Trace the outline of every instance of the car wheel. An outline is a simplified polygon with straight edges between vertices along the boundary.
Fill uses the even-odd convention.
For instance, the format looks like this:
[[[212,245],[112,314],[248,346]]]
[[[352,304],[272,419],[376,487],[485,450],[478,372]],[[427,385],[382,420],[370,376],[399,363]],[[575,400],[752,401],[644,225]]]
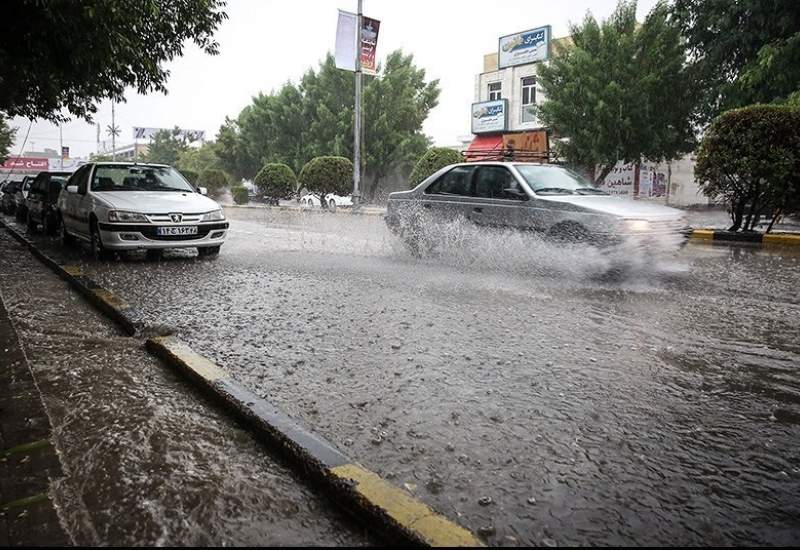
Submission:
[[[198,253],[200,257],[215,257],[219,255],[220,250],[221,246],[215,246],[213,247],[204,247],[198,248]]]
[[[38,225],[33,219],[30,211],[28,211],[26,217],[26,224],[29,231],[33,232],[37,230],[38,229]]]
[[[150,261],[160,261],[163,257],[163,250],[159,249],[147,249],[146,252],[146,259]]]
[[[51,236],[56,234],[58,229],[58,217],[51,211],[45,215],[43,222],[43,226],[46,234]]]
[[[93,221],[91,227],[91,252],[94,259],[99,260],[105,260],[110,259],[114,254],[103,246],[101,235],[96,221]]]
[[[337,205],[334,199],[330,199],[328,203],[329,209],[335,212]]]

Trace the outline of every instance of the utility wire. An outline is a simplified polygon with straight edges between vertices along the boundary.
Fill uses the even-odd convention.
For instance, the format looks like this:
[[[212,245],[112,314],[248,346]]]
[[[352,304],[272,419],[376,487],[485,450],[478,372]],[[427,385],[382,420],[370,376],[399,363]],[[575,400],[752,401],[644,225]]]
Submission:
[[[16,158],[17,161],[22,157],[30,132],[32,125],[33,121],[32,118],[29,122],[29,126],[28,128],[19,153]],[[6,174],[6,178],[15,170],[13,165]]]

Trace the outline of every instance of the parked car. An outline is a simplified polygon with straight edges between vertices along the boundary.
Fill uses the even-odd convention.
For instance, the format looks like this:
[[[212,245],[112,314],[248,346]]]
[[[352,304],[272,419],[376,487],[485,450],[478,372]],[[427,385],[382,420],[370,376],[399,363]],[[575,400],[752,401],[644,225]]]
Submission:
[[[18,222],[25,222],[27,213],[26,199],[29,193],[30,187],[36,176],[25,176],[22,181],[21,184],[14,193],[14,214]]]
[[[347,207],[352,206],[352,195],[342,196],[330,193],[325,195],[325,200],[328,207],[332,209],[339,207]],[[312,207],[317,207],[321,206],[319,195],[314,193],[309,193],[300,198],[301,206],[309,208]]]
[[[40,223],[47,234],[52,235],[57,232],[59,224],[59,214],[57,208],[58,198],[65,185],[70,172],[41,172],[35,178],[30,187],[26,201],[26,221],[29,229],[35,230]]]
[[[0,209],[7,214],[14,214],[16,207],[15,194],[22,184],[22,181],[7,181],[2,190],[2,195],[0,198]]]
[[[114,162],[100,162],[83,165],[70,177],[58,200],[63,240],[67,244],[80,240],[90,243],[94,257],[105,258],[118,251],[147,250],[148,257],[159,257],[163,249],[195,247],[201,256],[217,256],[226,237],[228,225],[220,205],[206,196],[207,190],[203,187],[195,188],[175,169],[167,165]]]
[[[636,201],[612,196],[595,187],[582,176],[562,166],[534,163],[504,162],[477,162],[450,165],[440,170],[409,191],[391,193],[388,200],[386,222],[391,229],[403,237],[412,249],[418,253],[426,224],[462,218],[479,225],[533,231],[557,241],[607,246],[629,241],[644,242],[678,248],[685,243],[691,233],[684,213],[680,210],[644,201]]]

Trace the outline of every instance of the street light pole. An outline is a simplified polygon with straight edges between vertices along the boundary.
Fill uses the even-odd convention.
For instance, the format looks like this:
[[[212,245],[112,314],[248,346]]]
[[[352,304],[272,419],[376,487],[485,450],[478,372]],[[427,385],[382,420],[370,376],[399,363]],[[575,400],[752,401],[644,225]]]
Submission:
[[[112,138],[112,160],[115,161],[116,159],[115,134],[116,136],[115,113],[115,104],[112,100],[112,132],[111,130]]]
[[[363,9],[363,0],[358,0],[356,35],[355,83],[354,133],[354,166],[353,189],[352,201],[354,206],[358,206],[361,196],[360,192],[361,180],[361,103],[362,81],[361,54],[361,36]]]

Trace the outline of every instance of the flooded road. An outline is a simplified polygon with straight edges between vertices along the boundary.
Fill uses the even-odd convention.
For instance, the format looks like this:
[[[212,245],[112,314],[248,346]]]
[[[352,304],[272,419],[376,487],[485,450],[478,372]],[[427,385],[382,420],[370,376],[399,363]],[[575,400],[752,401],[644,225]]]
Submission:
[[[626,257],[627,276],[610,281],[601,276],[615,260],[587,249],[561,248],[520,235],[479,233],[461,227],[441,236],[444,245],[434,256],[416,259],[385,230],[381,217],[292,213],[268,210],[240,210],[232,214],[230,237],[217,261],[206,261],[181,252],[154,263],[139,259],[101,263],[40,237],[52,255],[80,263],[93,278],[137,306],[153,323],[169,323],[198,351],[219,362],[250,388],[303,421],[358,460],[495,545],[599,545],[800,544],[800,255],[793,251],[690,245],[671,261]]]

